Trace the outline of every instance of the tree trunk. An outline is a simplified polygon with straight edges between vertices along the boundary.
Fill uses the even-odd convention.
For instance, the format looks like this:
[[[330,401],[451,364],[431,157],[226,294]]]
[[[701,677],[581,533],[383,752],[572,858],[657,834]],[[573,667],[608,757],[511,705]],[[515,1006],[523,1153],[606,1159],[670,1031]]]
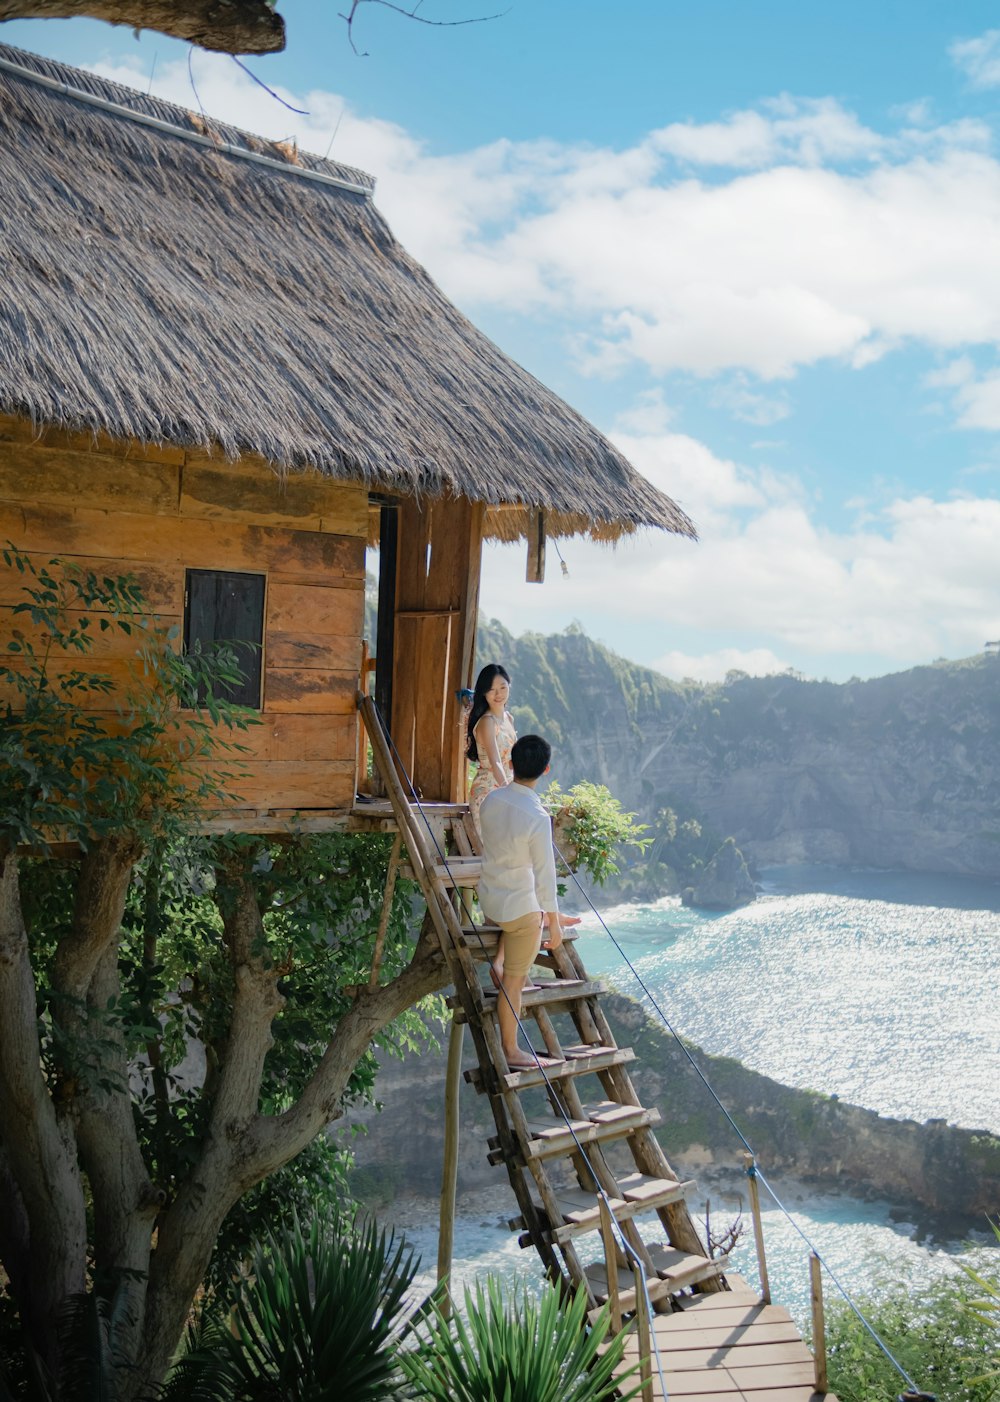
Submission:
[[[34,979],[20,899],[16,853],[3,854],[0,881],[0,1106],[5,1164],[18,1186],[30,1251],[30,1284],[19,1300],[24,1324],[40,1353],[54,1363],[58,1336],[55,1321],[61,1301],[84,1288],[87,1239],[84,1198],[69,1118],[54,1105],[43,1073]],[[12,1261],[14,1279],[19,1263]]]
[[[228,1211],[243,1193],[291,1160],[342,1111],[341,1100],[355,1066],[378,1032],[421,998],[445,986],[449,976],[429,920],[425,923],[409,966],[388,985],[359,993],[351,1010],[340,1020],[311,1080],[296,1105],[279,1117],[256,1114],[265,1041],[270,1044],[270,1021],[281,1004],[274,970],[267,969],[261,919],[249,878],[231,866],[219,874],[227,943],[235,966],[244,968],[235,991],[247,1045],[242,1047],[231,1032],[205,1147],[200,1161],[161,1220],[150,1269],[140,1367],[131,1396],[140,1397],[162,1379],[181,1337],[194,1295],[205,1274],[218,1232]],[[235,1007],[232,1028],[238,1025]]]

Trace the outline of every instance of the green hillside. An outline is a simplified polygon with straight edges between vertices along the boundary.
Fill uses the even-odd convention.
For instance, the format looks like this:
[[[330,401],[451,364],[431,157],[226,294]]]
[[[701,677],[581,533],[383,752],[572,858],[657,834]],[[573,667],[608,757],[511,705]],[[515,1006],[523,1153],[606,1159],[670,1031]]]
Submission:
[[[557,635],[513,635],[495,620],[481,623],[479,661],[502,661],[513,678],[511,709],[520,733],[541,732],[555,745],[554,775],[564,787],[584,778],[602,783],[649,822],[665,807],[699,819],[720,834],[731,834],[757,863],[827,862],[1000,876],[1000,660],[990,655],[926,666],[880,678],[839,684],[805,680],[791,673],[755,679],[734,671],[722,684],[677,683],[618,656],[574,626]]]

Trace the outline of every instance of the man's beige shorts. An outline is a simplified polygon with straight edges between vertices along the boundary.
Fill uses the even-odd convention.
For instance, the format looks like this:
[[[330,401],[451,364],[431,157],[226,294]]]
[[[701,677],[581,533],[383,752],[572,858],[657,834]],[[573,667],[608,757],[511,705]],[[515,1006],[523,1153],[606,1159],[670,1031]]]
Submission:
[[[539,951],[541,939],[542,911],[535,911],[506,924],[501,925],[504,937],[504,973],[522,977],[528,973]]]

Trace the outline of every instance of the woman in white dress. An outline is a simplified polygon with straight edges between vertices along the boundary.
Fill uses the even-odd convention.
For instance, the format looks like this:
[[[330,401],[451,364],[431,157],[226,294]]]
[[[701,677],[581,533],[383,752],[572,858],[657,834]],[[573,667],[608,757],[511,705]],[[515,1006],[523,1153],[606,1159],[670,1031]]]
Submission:
[[[505,707],[510,694],[510,676],[500,664],[491,663],[483,667],[476,681],[468,724],[467,757],[478,766],[469,789],[469,804],[475,827],[479,832],[479,808],[485,796],[495,788],[505,786],[513,777],[510,754],[517,737],[513,721]]]

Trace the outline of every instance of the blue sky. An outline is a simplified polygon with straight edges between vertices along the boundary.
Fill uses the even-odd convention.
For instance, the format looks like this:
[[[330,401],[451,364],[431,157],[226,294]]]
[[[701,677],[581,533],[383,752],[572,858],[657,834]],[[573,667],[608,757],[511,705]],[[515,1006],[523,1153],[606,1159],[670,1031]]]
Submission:
[[[482,606],[512,629],[559,630],[575,620],[626,655],[677,676],[720,677],[730,667],[844,679],[975,652],[1000,633],[1000,35],[994,6],[975,4],[794,2],[517,0],[500,20],[451,28],[422,26],[370,4],[358,14],[353,55],[336,4],[288,2],[288,52],[248,64],[308,116],[291,115],[222,56],[193,55],[198,97],[191,90],[186,46],[85,21],[6,24],[0,39],[99,71],[275,138],[287,136],[378,176],[377,200],[398,235],[458,304],[505,349],[582,410],[697,521],[700,545],[649,535],[610,551],[574,539],[563,544],[570,578],[551,568],[545,585],[525,585],[523,550],[492,548],[486,561]],[[490,13],[466,0],[426,0],[421,13],[443,19]]]

